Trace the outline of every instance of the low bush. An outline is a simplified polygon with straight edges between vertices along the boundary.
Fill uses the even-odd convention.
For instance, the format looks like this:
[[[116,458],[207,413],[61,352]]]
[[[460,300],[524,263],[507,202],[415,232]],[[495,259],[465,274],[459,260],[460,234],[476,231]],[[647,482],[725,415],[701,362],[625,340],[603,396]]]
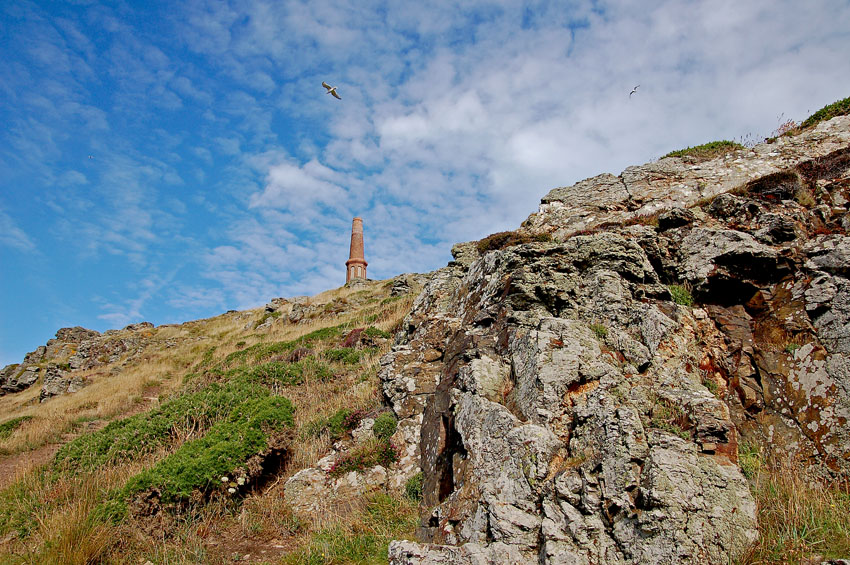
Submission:
[[[348,452],[339,458],[329,471],[330,476],[339,476],[352,471],[361,471],[379,465],[387,467],[399,459],[396,447],[387,439],[375,439],[356,445]]]
[[[61,448],[55,458],[54,465],[58,471],[67,470],[90,470],[104,465],[138,457],[168,443],[176,438],[201,434],[210,429],[218,422],[225,421],[244,410],[247,402],[271,397],[267,388],[244,377],[240,377],[223,384],[213,382],[201,390],[177,397],[148,412],[112,422],[101,430],[77,438]]]
[[[388,339],[393,336],[388,332],[380,329],[373,326],[369,326],[363,331],[363,335],[374,338],[376,337],[386,339]]]
[[[590,325],[590,328],[599,339],[604,339],[608,333],[608,329],[604,324],[595,323]]]
[[[677,304],[690,307],[694,304],[694,300],[690,292],[686,286],[680,285],[670,285],[668,288],[671,295],[671,299]]]
[[[803,121],[800,125],[801,128],[806,128],[813,127],[819,123],[833,118],[839,116],[850,114],[850,97],[837,101],[822,108]]]
[[[347,364],[358,364],[363,354],[364,353],[351,347],[342,347],[344,348],[330,349],[323,352],[323,357],[330,361],[338,361]]]
[[[340,440],[347,433],[356,428],[364,415],[363,410],[353,410],[346,408],[342,408],[329,417],[316,420],[307,425],[305,432],[310,436],[317,437],[326,431],[332,441]]]
[[[203,437],[186,442],[173,453],[152,467],[129,480],[121,493],[124,497],[153,488],[157,488],[164,502],[189,499],[194,490],[207,491],[214,485],[218,485],[221,476],[229,474],[252,456],[262,452],[267,448],[269,434],[293,425],[293,407],[288,399],[267,394],[265,397],[246,399],[232,410],[224,420],[213,425]]]
[[[376,438],[381,439],[387,439],[393,435],[397,428],[397,420],[394,414],[390,412],[384,412],[377,417],[373,425],[373,433]]]
[[[744,146],[738,143],[726,140],[721,140],[679,150],[668,153],[662,158],[671,157],[682,157],[689,156],[694,158],[698,161],[707,161],[727,154],[733,151],[746,149]]]
[[[687,440],[691,439],[691,434],[689,430],[691,426],[686,415],[680,407],[665,399],[656,398],[651,408],[650,419],[648,427],[655,428],[667,431]]]
[[[252,362],[260,362],[265,361],[277,355],[281,355],[299,347],[308,347],[317,343],[331,340],[340,337],[346,325],[338,325],[317,330],[294,340],[269,343],[259,343],[230,354],[220,363],[219,367],[230,367],[242,365]]]
[[[286,386],[303,384],[303,367],[302,362],[288,363],[275,361],[259,365],[254,367],[247,372],[249,378],[256,379],[262,382],[277,382]]]
[[[34,417],[30,415],[26,415],[24,416],[16,417],[0,424],[0,439],[5,439],[9,437],[22,425]]]

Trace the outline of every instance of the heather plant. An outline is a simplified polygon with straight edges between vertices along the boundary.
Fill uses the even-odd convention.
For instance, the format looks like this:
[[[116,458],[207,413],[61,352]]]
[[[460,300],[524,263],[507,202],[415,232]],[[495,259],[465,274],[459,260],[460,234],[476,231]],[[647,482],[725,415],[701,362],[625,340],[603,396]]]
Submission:
[[[324,432],[328,433],[329,438],[333,441],[340,439],[348,432],[357,427],[364,414],[363,410],[352,410],[348,408],[342,408],[327,418],[321,418],[312,422],[306,426],[306,431],[307,435],[317,437]]]

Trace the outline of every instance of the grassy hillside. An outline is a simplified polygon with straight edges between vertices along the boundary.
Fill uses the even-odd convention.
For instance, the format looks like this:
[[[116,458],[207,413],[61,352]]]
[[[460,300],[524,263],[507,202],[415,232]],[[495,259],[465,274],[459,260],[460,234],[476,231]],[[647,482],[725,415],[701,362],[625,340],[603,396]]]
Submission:
[[[289,320],[287,305],[272,313],[260,309],[146,330],[144,351],[95,369],[74,372],[88,384],[79,391],[38,404],[39,386],[0,398],[0,509],[0,563],[252,563],[384,562],[387,540],[412,535],[416,503],[402,495],[375,493],[350,501],[338,512],[306,519],[294,515],[283,502],[282,485],[289,476],[313,464],[362,417],[379,413],[378,359],[392,345],[389,337],[409,310],[414,295],[390,296],[391,283],[379,281],[365,285],[328,291],[301,305],[298,323]],[[360,339],[343,343],[354,328],[364,328]]]

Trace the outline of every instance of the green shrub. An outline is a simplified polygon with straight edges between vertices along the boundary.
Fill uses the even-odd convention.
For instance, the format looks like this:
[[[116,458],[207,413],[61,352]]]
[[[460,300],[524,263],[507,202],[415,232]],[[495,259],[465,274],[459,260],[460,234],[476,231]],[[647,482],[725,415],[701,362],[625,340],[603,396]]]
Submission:
[[[387,339],[393,336],[388,332],[380,329],[373,326],[369,326],[363,331],[363,335],[374,338],[376,337],[386,339]]]
[[[310,436],[317,437],[321,434],[326,431],[332,441],[340,439],[348,432],[357,427],[364,414],[362,410],[353,410],[346,408],[342,408],[328,418],[322,418],[314,421],[306,426],[305,433]]]
[[[256,379],[262,382],[277,382],[286,386],[303,384],[303,367],[302,362],[291,363],[279,362],[269,362],[254,367],[247,372],[249,378]]]
[[[760,471],[764,463],[761,451],[757,444],[750,442],[742,442],[738,444],[738,462],[744,476],[749,479],[753,479]]]
[[[373,433],[376,438],[383,439],[387,439],[393,435],[397,428],[397,421],[395,415],[391,412],[385,412],[376,417],[373,427]]]
[[[408,479],[405,486],[405,494],[408,499],[416,501],[422,500],[423,492],[423,487],[424,477],[421,471]]]
[[[687,417],[680,407],[665,399],[655,398],[655,401],[651,409],[649,427],[664,430],[679,436],[684,439],[689,440],[691,435],[687,428],[690,427]]]
[[[229,367],[265,361],[274,356],[281,355],[299,347],[307,347],[319,342],[328,341],[339,337],[345,328],[345,324],[317,330],[294,340],[269,343],[259,343],[242,350],[231,353],[221,362],[220,367]]]
[[[266,397],[270,394],[267,388],[241,377],[225,384],[211,383],[202,390],[177,397],[148,412],[112,422],[99,431],[81,436],[62,447],[56,455],[55,464],[58,469],[88,470],[107,464],[134,458],[167,444],[183,430],[192,429],[197,432],[208,429],[216,422],[224,419],[248,399]]]
[[[720,140],[693,147],[689,147],[668,153],[663,157],[680,157],[689,156],[693,157],[699,161],[707,161],[734,151],[745,149],[744,145],[726,140]]]
[[[672,300],[677,304],[689,307],[693,306],[694,300],[687,287],[680,285],[670,285],[668,288],[670,292]]]
[[[230,474],[234,469],[244,464],[248,458],[266,450],[269,433],[293,425],[293,407],[288,399],[271,395],[267,392],[265,397],[246,399],[235,407],[224,420],[213,425],[203,437],[186,442],[176,451],[152,467],[131,478],[121,492],[123,498],[151,488],[158,488],[164,502],[189,499],[194,490],[207,491],[214,485],[218,485],[221,476]]]
[[[326,350],[322,356],[331,361],[338,361],[347,364],[355,364],[359,363],[363,353],[356,349],[349,347],[344,347],[342,348]]]
[[[377,465],[388,467],[394,462],[398,460],[398,455],[395,446],[387,439],[374,439],[362,443],[355,446],[348,452],[337,460],[328,473],[332,476],[339,476],[352,471],[360,471],[371,468]]]
[[[22,425],[34,417],[30,415],[26,415],[24,416],[16,417],[0,424],[0,439],[5,439],[9,437]]]
[[[702,378],[702,383],[714,396],[718,396],[719,392],[719,386],[715,381],[710,378]]]
[[[800,126],[804,128],[812,127],[823,121],[839,116],[850,114],[850,97],[849,97],[828,105],[822,108],[803,121]]]
[[[595,323],[590,325],[590,328],[595,334],[599,339],[604,339],[608,333],[608,329],[604,324]]]

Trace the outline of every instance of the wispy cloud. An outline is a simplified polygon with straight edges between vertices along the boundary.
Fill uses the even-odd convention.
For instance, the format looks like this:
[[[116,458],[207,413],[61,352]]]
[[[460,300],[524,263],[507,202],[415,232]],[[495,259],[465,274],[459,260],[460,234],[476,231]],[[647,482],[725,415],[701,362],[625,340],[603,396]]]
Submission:
[[[18,227],[13,219],[0,208],[0,245],[6,246],[21,252],[31,252],[36,250],[36,245],[32,240],[22,229]]]
[[[212,314],[214,309],[255,306],[276,295],[311,294],[342,283],[352,215],[364,217],[370,276],[385,278],[405,271],[427,271],[446,264],[451,244],[518,226],[549,189],[654,158],[674,149],[715,139],[768,135],[781,115],[797,119],[850,93],[849,5],[845,0],[718,2],[704,3],[664,0],[636,5],[604,0],[395,3],[334,0],[281,2],[193,0],[163,14],[158,6],[11,4],[0,9],[8,39],[0,72],[0,185],[0,245],[19,252],[14,267],[24,272],[38,267],[45,285],[65,282],[69,271],[88,277],[61,307],[83,318],[94,303],[103,323]],[[341,102],[325,94],[323,79],[340,87]],[[51,257],[37,266],[27,257],[40,249]],[[15,301],[36,304],[43,298],[33,293]]]

